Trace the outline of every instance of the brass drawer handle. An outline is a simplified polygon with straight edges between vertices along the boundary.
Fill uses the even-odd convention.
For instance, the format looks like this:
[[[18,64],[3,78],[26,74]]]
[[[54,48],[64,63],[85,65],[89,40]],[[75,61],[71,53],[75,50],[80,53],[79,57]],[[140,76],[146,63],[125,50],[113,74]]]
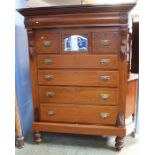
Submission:
[[[47,112],[48,117],[49,116],[51,116],[55,115],[55,112],[50,110],[50,111]]]
[[[100,62],[100,64],[105,65],[107,65],[111,63],[110,59],[101,59]]]
[[[52,97],[56,94],[53,92],[46,92],[46,96],[48,97]]]
[[[101,112],[100,115],[102,118],[106,118],[110,117],[110,113],[105,112]]]
[[[110,80],[110,76],[100,76],[100,79],[103,81],[109,81]]]
[[[109,98],[110,96],[110,94],[100,94],[101,99],[105,100]]]
[[[52,75],[45,75],[44,79],[45,77],[45,81],[46,80],[50,81],[51,79],[52,81],[53,77]]]
[[[50,40],[45,40],[42,42],[45,47],[50,47],[52,45],[52,41]]]
[[[45,59],[43,63],[46,65],[49,65],[53,63],[54,62],[50,59]]]
[[[104,46],[107,46],[111,44],[111,40],[101,40],[101,44]]]

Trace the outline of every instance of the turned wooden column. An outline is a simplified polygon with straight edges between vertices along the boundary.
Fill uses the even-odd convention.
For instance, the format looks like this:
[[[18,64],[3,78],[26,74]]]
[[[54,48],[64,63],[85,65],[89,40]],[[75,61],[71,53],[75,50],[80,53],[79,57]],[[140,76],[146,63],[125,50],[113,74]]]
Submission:
[[[20,117],[18,106],[17,97],[15,97],[15,122],[16,136],[17,134],[16,141],[16,146],[19,148],[23,148],[24,146],[24,137],[22,131]]]

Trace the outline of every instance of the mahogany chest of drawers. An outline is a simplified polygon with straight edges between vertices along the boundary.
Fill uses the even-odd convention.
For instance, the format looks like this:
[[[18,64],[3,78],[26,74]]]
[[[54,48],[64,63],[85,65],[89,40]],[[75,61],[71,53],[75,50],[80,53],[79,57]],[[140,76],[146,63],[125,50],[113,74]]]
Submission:
[[[128,132],[128,126],[125,120],[132,115],[134,119],[136,98],[136,85],[137,81],[135,79],[129,80],[130,75],[128,67],[129,63],[128,58],[128,12],[132,9],[135,4],[124,4],[122,5],[103,5],[93,6],[89,5],[79,6],[69,6],[53,7],[33,8],[19,9],[18,11],[25,16],[25,24],[28,34],[29,45],[30,67],[34,115],[34,121],[32,125],[34,132],[34,138],[37,143],[41,142],[41,136],[40,132],[46,132],[69,133],[95,135],[111,135],[116,136],[116,142],[115,146],[118,151],[123,147],[123,139]]]

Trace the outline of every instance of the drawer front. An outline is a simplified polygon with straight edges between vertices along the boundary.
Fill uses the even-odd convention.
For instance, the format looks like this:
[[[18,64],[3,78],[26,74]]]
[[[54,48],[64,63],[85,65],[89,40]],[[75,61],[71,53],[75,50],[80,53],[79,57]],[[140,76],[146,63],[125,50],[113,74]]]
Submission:
[[[117,110],[117,106],[78,106],[77,109],[78,122],[81,123],[95,123],[112,125],[116,124]]]
[[[35,49],[37,53],[59,53],[60,51],[60,33],[58,32],[53,31],[55,30],[47,30],[43,29],[41,30],[35,30]]]
[[[51,105],[45,104],[47,105],[41,105],[40,108],[40,117],[41,121],[46,121],[61,122],[77,122],[76,109],[76,107],[68,105]]]
[[[65,122],[82,123],[99,124],[103,124],[112,125],[116,124],[117,108],[118,110],[117,106],[100,106],[82,105],[84,106],[79,105],[75,106],[76,105],[51,105],[47,104],[45,105],[41,105],[40,107],[41,121],[61,122]]]
[[[92,35],[92,39],[93,53],[98,53],[102,54],[103,53],[115,53],[120,51],[121,36],[119,32],[93,32]]]
[[[40,85],[66,85],[83,86],[102,86],[117,87],[118,85],[118,71],[89,71],[79,70],[81,71],[75,70],[77,71],[69,70],[39,70],[38,73],[38,80]]]
[[[38,55],[37,58],[37,62],[38,68],[46,68],[50,69],[55,68],[92,68],[111,69],[118,69],[118,56],[116,55]]]
[[[64,87],[46,86],[40,86],[39,89],[40,102],[62,103],[68,104],[66,103],[75,104],[88,104],[105,105],[117,105],[118,103],[118,89],[114,88],[104,88],[80,87]]]

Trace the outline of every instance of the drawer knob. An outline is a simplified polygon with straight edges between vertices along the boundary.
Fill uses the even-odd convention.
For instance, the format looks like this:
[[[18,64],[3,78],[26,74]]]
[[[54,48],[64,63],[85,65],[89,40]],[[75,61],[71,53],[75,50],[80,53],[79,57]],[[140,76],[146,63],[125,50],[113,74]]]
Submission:
[[[48,97],[52,97],[56,94],[53,92],[46,92],[46,96]]]
[[[51,116],[55,115],[55,112],[50,110],[50,111],[47,112],[48,117],[49,116]]]
[[[100,115],[102,118],[107,118],[111,115],[109,113],[105,112],[101,112]]]
[[[101,40],[101,44],[104,46],[106,46],[110,45],[111,41],[112,40]]]
[[[42,42],[45,47],[50,47],[52,45],[52,41],[48,40],[45,40]]]
[[[51,75],[45,75],[45,77],[44,78],[49,81],[53,79],[53,76]]]
[[[111,63],[110,59],[101,59],[100,62],[100,64],[105,65],[107,65]]]
[[[103,81],[109,81],[110,80],[110,76],[100,76],[100,79]]]
[[[53,63],[54,62],[50,59],[45,59],[43,63],[46,65],[49,65]]]
[[[100,94],[101,99],[105,100],[109,98],[110,96],[110,94]]]

